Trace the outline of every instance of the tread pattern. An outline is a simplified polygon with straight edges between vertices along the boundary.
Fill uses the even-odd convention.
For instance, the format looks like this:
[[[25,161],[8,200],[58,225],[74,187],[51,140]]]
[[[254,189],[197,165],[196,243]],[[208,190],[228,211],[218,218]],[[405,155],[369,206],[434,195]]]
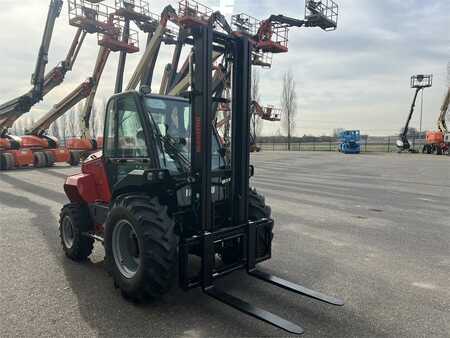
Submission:
[[[271,207],[265,204],[265,197],[254,189],[250,189],[248,198],[249,202],[249,208],[248,210],[249,220],[254,221],[264,218],[271,218]],[[240,254],[239,243],[235,242],[226,242],[221,254],[221,258],[225,264],[236,262]],[[264,243],[267,241],[264,237],[265,234],[261,234],[262,238],[258,238],[256,243],[258,252],[261,257],[266,251],[267,253],[268,248],[262,247],[260,243]],[[271,230],[270,237],[271,235],[270,241],[273,237],[273,232]]]
[[[46,160],[46,165],[47,167],[51,167],[55,165],[55,156],[54,156],[52,151],[47,151],[43,154],[45,154]]]
[[[175,232],[175,222],[168,214],[167,207],[160,204],[158,198],[151,198],[146,195],[131,194],[119,196],[113,203],[110,213],[110,216],[114,215],[114,209],[120,209],[127,212],[129,221],[133,222],[137,232],[141,234],[143,242],[141,267],[143,272],[143,277],[138,289],[126,292],[130,299],[135,299],[142,300],[148,297],[154,298],[158,298],[170,290],[176,277],[177,269],[178,245],[178,238]],[[112,253],[111,242],[107,240],[105,245],[108,266],[113,275],[115,284],[125,291],[122,287],[123,283],[122,276],[115,266],[115,262]],[[108,217],[106,224],[107,232],[112,233],[114,225]],[[106,235],[107,239],[112,237]]]
[[[60,234],[61,243],[66,254],[71,259],[77,261],[82,261],[87,259],[91,254],[93,249],[94,241],[93,239],[83,236],[82,233],[91,230],[92,224],[87,206],[77,203],[72,203],[64,206],[60,214],[59,230]],[[62,225],[65,217],[70,217],[73,225],[74,235],[74,243],[72,248],[67,248],[64,243],[62,232]]]
[[[37,168],[42,168],[47,166],[47,162],[46,157],[44,152],[35,152],[33,155],[34,166]]]
[[[0,155],[0,170],[11,170],[14,168],[15,164],[14,156],[12,154],[8,153],[4,153]]]

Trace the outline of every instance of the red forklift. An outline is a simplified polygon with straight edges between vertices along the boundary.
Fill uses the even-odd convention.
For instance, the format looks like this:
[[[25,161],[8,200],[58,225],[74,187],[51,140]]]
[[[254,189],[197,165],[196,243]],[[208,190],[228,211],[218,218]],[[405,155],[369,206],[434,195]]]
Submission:
[[[92,155],[82,164],[81,173],[67,178],[64,189],[71,203],[63,207],[60,216],[60,234],[62,246],[67,256],[74,260],[84,260],[92,253],[94,240],[102,242],[105,247],[105,261],[117,287],[128,300],[141,301],[162,296],[171,290],[177,275],[179,284],[185,290],[200,287],[205,294],[240,311],[291,333],[300,334],[304,332],[300,326],[223,291],[214,283],[218,279],[237,270],[245,270],[249,277],[256,278],[289,291],[333,305],[343,306],[342,300],[317,292],[262,271],[257,265],[271,258],[274,221],[263,196],[250,187],[250,179],[256,171],[250,164],[249,139],[250,135],[251,75],[253,43],[245,36],[237,36],[222,31],[210,21],[189,20],[181,17],[186,33],[184,45],[192,45],[190,61],[191,77],[191,89],[178,96],[152,94],[147,86],[142,86],[140,91],[127,91],[110,97],[106,111],[103,151]],[[226,159],[212,122],[215,103],[229,103],[231,107],[231,157]],[[224,56],[222,67],[231,73],[231,98],[213,96],[213,49],[219,49]],[[201,261],[201,269],[197,270],[193,260],[195,256]]]

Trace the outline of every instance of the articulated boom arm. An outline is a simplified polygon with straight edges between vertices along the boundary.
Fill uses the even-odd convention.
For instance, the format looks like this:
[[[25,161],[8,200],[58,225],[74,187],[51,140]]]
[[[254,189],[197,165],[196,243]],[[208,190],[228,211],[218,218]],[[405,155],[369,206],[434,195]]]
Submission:
[[[95,98],[100,80],[109,56],[111,51],[107,48],[102,47],[99,52],[96,63],[93,76],[93,85],[90,92],[89,96],[86,101],[83,109],[82,118],[82,125],[81,138],[86,139],[91,139],[90,131],[89,129],[90,123],[90,119]]]
[[[56,20],[60,15],[62,8],[63,4],[63,0],[52,0],[49,9],[45,28],[37,61],[34,73],[33,73],[31,82],[33,86],[33,99],[38,101],[42,99],[42,95],[44,84],[45,69],[48,62],[48,54],[53,33],[54,27]]]
[[[65,77],[66,73],[72,69],[86,36],[87,32],[79,28],[76,33],[66,58],[62,61],[40,80],[35,75],[38,73],[33,74],[33,82],[34,87],[27,93],[0,106],[0,133],[5,135],[12,126],[16,120],[29,111],[31,107],[53,90],[56,87],[62,83]],[[45,66],[47,62],[48,51],[43,58],[43,50],[48,50],[48,45],[41,46],[40,54],[37,62],[39,71],[45,70]],[[47,32],[49,22],[47,22],[46,32],[44,39],[49,44],[49,32]],[[56,13],[50,14],[55,15]],[[52,5],[55,6],[53,2]]]
[[[110,53],[109,49],[101,46],[99,53],[93,75],[84,82],[52,108],[49,112],[36,122],[34,126],[29,130],[29,134],[42,136],[45,135],[51,124],[85,98],[89,97],[84,108],[84,115],[83,120],[88,122],[91,114],[93,102],[97,88],[107,60]],[[84,130],[83,131],[88,137],[88,133]],[[87,124],[87,130],[89,127],[89,121]]]
[[[25,113],[28,112],[32,105],[33,105],[41,100],[44,94],[45,79],[44,75],[46,66],[48,62],[48,53],[55,23],[61,12],[63,3],[63,0],[51,0],[44,32],[34,72],[31,81],[33,88],[27,93],[5,103],[0,106],[0,135],[6,135],[7,131],[18,118]]]
[[[45,135],[51,124],[82,100],[90,94],[93,84],[92,78],[90,78],[78,86],[78,87],[62,100],[52,108],[49,112],[36,122],[32,128],[27,133],[33,135],[41,136]]]
[[[82,30],[83,29],[78,29],[73,40],[72,44],[66,57],[62,62],[54,68],[46,75],[44,80],[43,95],[44,96],[46,95],[56,87],[62,83],[67,72],[72,70],[74,64],[87,34],[87,32]]]
[[[153,65],[156,61],[163,38],[166,31],[167,23],[170,20],[176,21],[177,15],[176,11],[173,7],[169,5],[163,11],[159,25],[148,44],[144,53],[132,76],[126,89],[131,90],[136,89],[138,85],[144,78],[147,70],[153,68]],[[151,85],[151,83],[147,83],[147,85]]]
[[[413,100],[411,105],[410,112],[408,116],[407,120],[402,133],[400,136],[401,140],[405,143],[408,142],[407,137],[407,136],[409,129],[409,125],[413,115],[416,102],[418,94],[419,94],[420,90],[423,90],[423,88],[419,88],[416,88]]]
[[[447,126],[446,120],[446,116],[448,111],[450,100],[450,87],[449,87],[443,103],[441,107],[441,110],[438,121],[438,129],[444,134],[449,132]]]

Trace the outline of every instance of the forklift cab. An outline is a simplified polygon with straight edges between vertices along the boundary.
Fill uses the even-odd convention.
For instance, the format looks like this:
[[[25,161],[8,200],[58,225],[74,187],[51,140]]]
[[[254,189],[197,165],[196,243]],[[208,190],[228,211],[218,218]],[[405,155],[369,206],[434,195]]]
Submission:
[[[134,170],[167,170],[171,176],[184,175],[190,173],[191,153],[191,107],[190,100],[184,98],[142,93],[131,91],[113,96],[108,103],[106,112],[103,151],[103,156],[111,188]],[[225,162],[217,134],[213,132],[212,141],[212,170],[225,166]]]

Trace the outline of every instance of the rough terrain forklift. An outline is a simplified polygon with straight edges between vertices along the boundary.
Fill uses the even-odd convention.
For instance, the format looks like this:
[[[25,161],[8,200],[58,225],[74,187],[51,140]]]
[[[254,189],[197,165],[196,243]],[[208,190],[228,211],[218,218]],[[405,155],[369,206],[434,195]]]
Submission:
[[[274,221],[263,196],[250,187],[250,179],[254,173],[254,167],[250,165],[250,97],[252,44],[247,36],[238,36],[214,30],[212,24],[191,27],[187,43],[193,45],[190,64],[191,74],[191,90],[183,97],[152,94],[146,85],[138,91],[128,91],[115,95],[109,100],[106,111],[103,151],[92,155],[83,163],[81,173],[67,178],[64,188],[71,203],[63,207],[60,216],[60,235],[63,248],[69,258],[82,261],[91,254],[95,240],[104,243],[106,265],[113,277],[115,284],[127,299],[138,301],[159,297],[169,292],[178,274],[180,288],[187,290],[200,286],[204,293],[240,311],[294,334],[304,333],[301,327],[267,311],[256,307],[219,289],[214,283],[217,278],[244,268],[249,275],[290,291],[333,305],[344,305],[341,300],[308,289],[259,270],[256,265],[271,258]],[[227,159],[220,144],[217,132],[213,127],[212,105],[219,102],[228,103],[232,106],[231,157]],[[232,72],[231,99],[213,97],[213,50],[220,50]],[[197,270],[193,260],[197,255],[202,267]]]

